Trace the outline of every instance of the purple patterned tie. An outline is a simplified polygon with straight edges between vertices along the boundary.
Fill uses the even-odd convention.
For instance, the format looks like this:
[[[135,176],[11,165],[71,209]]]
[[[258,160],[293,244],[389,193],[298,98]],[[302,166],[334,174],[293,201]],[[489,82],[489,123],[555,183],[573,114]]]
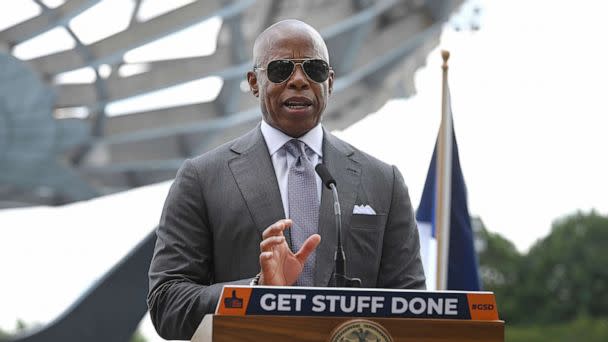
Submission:
[[[318,227],[319,201],[317,193],[317,187],[314,168],[312,164],[308,159],[305,152],[305,144],[297,139],[292,139],[284,145],[285,151],[295,157],[295,159],[290,166],[288,177],[288,190],[289,216],[293,221],[293,225],[291,229],[292,245],[296,253],[299,250],[307,238],[318,231]],[[297,286],[313,286],[315,258],[315,251],[308,258],[299,279],[295,282]]]

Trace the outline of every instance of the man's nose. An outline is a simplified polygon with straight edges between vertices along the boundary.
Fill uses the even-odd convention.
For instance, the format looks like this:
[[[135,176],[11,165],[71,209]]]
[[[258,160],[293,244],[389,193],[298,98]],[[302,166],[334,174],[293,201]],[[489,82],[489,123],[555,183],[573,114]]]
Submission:
[[[288,81],[288,88],[293,89],[308,89],[310,86],[309,81],[305,73],[301,64],[297,64],[296,66],[295,64],[295,69],[292,74]]]

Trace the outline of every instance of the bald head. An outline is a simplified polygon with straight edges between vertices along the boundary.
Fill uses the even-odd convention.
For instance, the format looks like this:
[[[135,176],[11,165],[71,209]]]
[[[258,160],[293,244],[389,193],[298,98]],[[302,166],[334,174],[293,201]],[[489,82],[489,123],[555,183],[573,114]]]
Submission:
[[[320,34],[309,25],[297,20],[286,20],[274,24],[259,35],[255,42],[253,51],[255,68],[247,72],[247,80],[253,95],[259,98],[260,106],[264,121],[273,127],[294,138],[302,136],[319,124],[333,86],[334,72],[328,65],[329,61],[328,50]],[[272,77],[273,81],[269,78],[269,73],[279,77]],[[278,63],[269,65],[273,61]],[[312,77],[309,72],[313,73]]]
[[[254,65],[259,66],[267,62],[268,51],[280,41],[286,39],[308,39],[311,43],[319,56],[329,62],[329,54],[325,43],[321,35],[311,26],[301,21],[293,19],[289,19],[275,23],[262,32],[255,40],[253,50],[253,57]]]

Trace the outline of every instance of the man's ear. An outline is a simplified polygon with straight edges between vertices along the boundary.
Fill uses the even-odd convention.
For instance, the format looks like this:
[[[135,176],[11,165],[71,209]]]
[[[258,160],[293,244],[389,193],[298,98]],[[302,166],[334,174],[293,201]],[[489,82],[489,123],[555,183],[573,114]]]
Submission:
[[[247,74],[247,80],[249,84],[252,94],[256,97],[260,96],[259,95],[259,86],[257,80],[257,76],[255,72],[251,71],[250,70]]]
[[[333,83],[335,75],[334,71],[332,70],[329,71],[328,86],[329,84],[328,91],[329,95],[331,95],[333,90]]]

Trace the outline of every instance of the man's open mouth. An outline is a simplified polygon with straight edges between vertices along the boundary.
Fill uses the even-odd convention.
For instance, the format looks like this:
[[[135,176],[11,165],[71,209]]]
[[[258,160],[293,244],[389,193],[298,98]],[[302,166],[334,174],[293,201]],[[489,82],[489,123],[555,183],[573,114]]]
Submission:
[[[306,98],[291,98],[287,100],[284,103],[285,106],[291,109],[304,109],[312,105],[312,101]]]

